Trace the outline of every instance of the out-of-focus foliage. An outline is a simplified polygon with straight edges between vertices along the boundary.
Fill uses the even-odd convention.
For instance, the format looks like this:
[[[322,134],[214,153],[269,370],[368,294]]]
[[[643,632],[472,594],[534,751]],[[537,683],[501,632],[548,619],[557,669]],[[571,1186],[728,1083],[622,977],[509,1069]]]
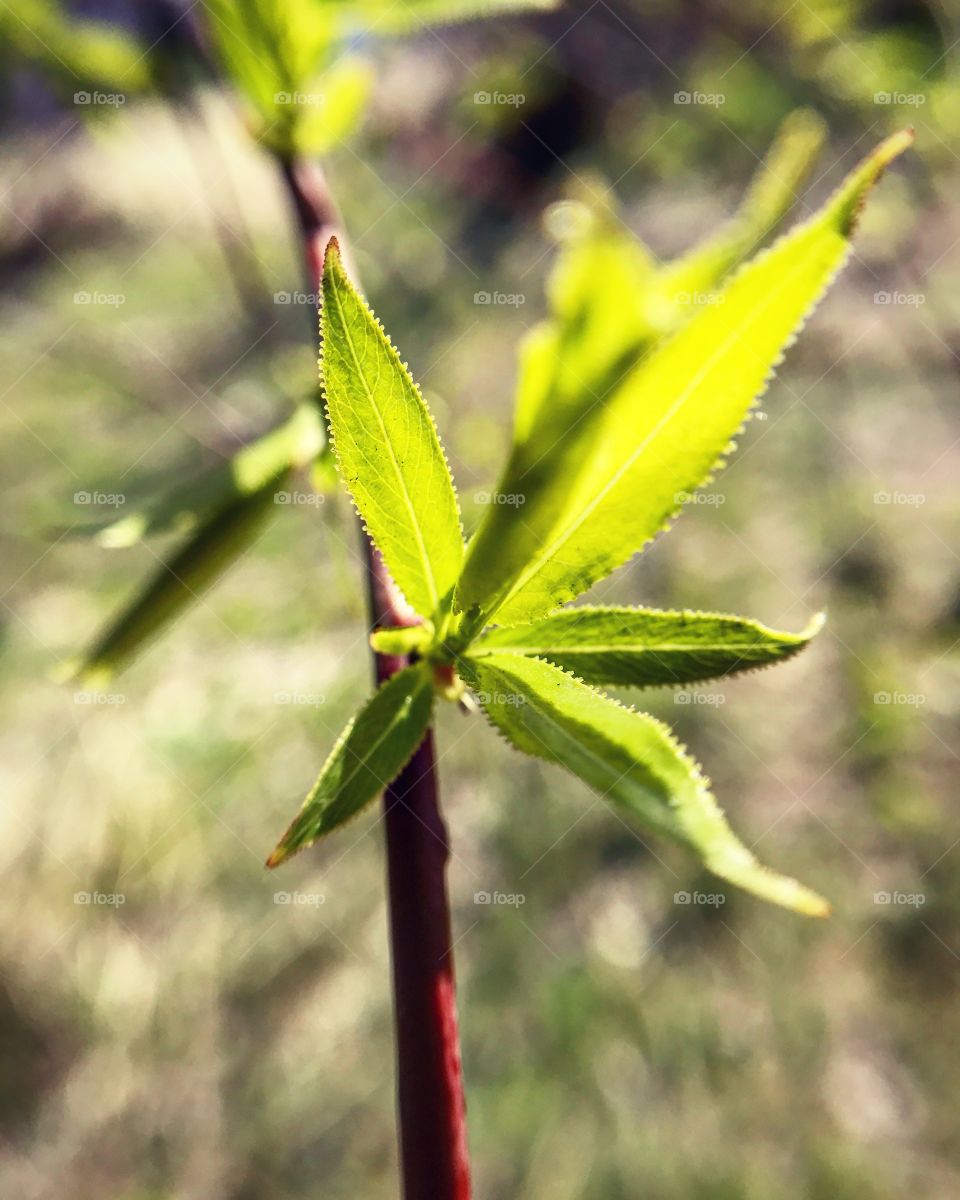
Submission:
[[[145,88],[150,80],[148,49],[116,26],[103,21],[84,19],[72,14],[63,0],[18,0],[15,5],[4,4],[0,9],[0,41],[18,54],[39,64],[69,92],[76,92],[78,85],[92,85],[110,89],[115,93],[137,92]]]
[[[226,72],[253,107],[255,115],[254,136],[286,158],[296,152],[321,153],[353,134],[364,112],[372,83],[372,65],[364,55],[343,50],[345,41],[362,34],[388,36],[424,28],[427,24],[465,21],[504,12],[553,7],[554,0],[384,0],[208,0],[209,32]]]
[[[282,490],[296,469],[309,470],[317,463],[325,444],[320,414],[316,403],[301,404],[287,422],[243,446],[232,457],[197,476],[176,482],[123,517],[62,530],[61,536],[92,534],[102,547],[128,547],[148,536],[171,531],[190,533],[169,559],[160,562],[143,587],[106,627],[88,651],[59,674],[91,686],[102,686],[200,596],[247,549],[269,515],[294,493]]]

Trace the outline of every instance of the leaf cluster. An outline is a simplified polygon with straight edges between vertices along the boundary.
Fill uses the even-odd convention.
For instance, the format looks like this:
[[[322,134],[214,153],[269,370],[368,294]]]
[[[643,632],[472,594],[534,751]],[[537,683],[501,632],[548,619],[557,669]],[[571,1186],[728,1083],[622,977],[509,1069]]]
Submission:
[[[354,815],[400,772],[431,724],[434,697],[457,699],[468,688],[498,732],[518,750],[566,769],[642,826],[687,847],[721,878],[799,913],[825,915],[829,905],[807,887],[761,866],[730,828],[697,764],[661,721],[621,704],[602,689],[699,683],[782,661],[802,650],[823,623],[819,616],[797,635],[774,630],[748,618],[723,614],[612,607],[563,607],[631,558],[676,517],[684,502],[720,468],[778,362],[845,260],[863,199],[883,170],[912,141],[909,133],[894,134],[856,168],[823,207],[737,270],[730,269],[779,220],[822,135],[816,118],[800,113],[788,125],[734,221],[677,262],[660,266],[614,217],[608,197],[579,202],[559,212],[563,244],[550,289],[551,313],[523,347],[515,442],[495,496],[523,496],[524,504],[493,503],[465,546],[454,484],[430,413],[411,374],[344,270],[336,240],[329,242],[323,274],[321,375],[330,434],[340,474],[393,579],[422,621],[417,627],[375,630],[370,641],[378,652],[410,655],[411,664],[382,687],[344,731],[304,804],[268,861],[273,867]],[[690,290],[712,292],[709,303],[690,303]]]

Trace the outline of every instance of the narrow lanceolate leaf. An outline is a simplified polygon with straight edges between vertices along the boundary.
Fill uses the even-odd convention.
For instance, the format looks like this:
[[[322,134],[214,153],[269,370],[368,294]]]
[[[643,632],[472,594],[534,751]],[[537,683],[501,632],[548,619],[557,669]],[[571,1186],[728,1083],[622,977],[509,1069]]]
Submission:
[[[674,324],[673,315],[677,304],[693,306],[712,302],[712,293],[730,269],[755,248],[774,228],[792,205],[823,144],[826,130],[822,119],[811,110],[799,109],[789,115],[783,123],[765,160],[757,171],[740,208],[732,220],[678,259],[668,264],[659,274],[657,289],[668,308],[665,314],[668,326]]]
[[[323,449],[325,438],[320,413],[316,403],[302,403],[287,421],[245,445],[228,459],[192,477],[180,479],[141,501],[125,507],[129,509],[116,519],[72,527],[65,532],[74,537],[90,536],[107,548],[125,548],[136,544],[146,537],[174,531],[184,533],[193,530],[200,522],[229,507],[238,499],[255,494],[286,468],[312,466]]]
[[[498,490],[503,495],[522,496],[536,480],[538,463],[561,443],[574,437],[581,457],[589,456],[591,440],[610,394],[652,345],[690,320],[702,306],[715,303],[725,276],[775,227],[792,202],[823,141],[824,123],[810,110],[797,110],[786,119],[734,218],[679,259],[659,267],[651,253],[620,218],[611,190],[596,182],[579,183],[570,199],[548,209],[547,224],[561,246],[548,282],[549,318],[538,324],[522,342],[513,447]]]
[[[84,657],[68,666],[64,673],[67,678],[81,680],[91,686],[100,686],[143,649],[146,644],[195,601],[235,560],[252,542],[266,519],[275,509],[275,495],[289,474],[284,470],[252,494],[239,497],[230,505],[203,522],[174,555],[157,569],[140,592],[107,628]]]
[[[674,685],[707,680],[754,669],[785,660],[803,649],[824,624],[822,616],[816,616],[800,634],[780,632],[747,618],[709,613],[611,607],[605,608],[583,607],[563,610],[530,624],[489,630],[468,651],[471,657],[518,655],[545,659],[590,683],[629,686]]]
[[[458,602],[476,624],[497,614],[499,624],[526,622],[569,601],[623,563],[667,524],[687,496],[711,478],[787,347],[847,257],[850,238],[866,194],[886,166],[912,142],[912,133],[903,132],[888,139],[851,174],[819,212],[748,264],[728,284],[719,303],[707,307],[637,365],[610,396],[585,451],[571,435],[529,473],[523,508],[515,515],[507,505],[493,504],[471,546],[458,589]]]
[[[520,656],[498,655],[466,662],[461,670],[492,721],[519,750],[564,767],[646,828],[681,843],[694,852],[711,872],[765,899],[806,915],[826,916],[830,907],[823,899],[794,880],[765,869],[734,835],[695,762],[685,753],[664,724],[647,715],[626,708],[549,663]]]
[[[365,524],[397,584],[412,607],[423,617],[431,617],[446,608],[462,562],[463,546],[456,494],[431,414],[408,371],[372,313],[354,289],[343,268],[335,238],[327,248],[323,279],[322,329],[322,377],[333,444],[341,473]]]
[[[300,811],[267,861],[267,866],[275,867],[354,816],[394,780],[410,759],[424,736],[430,721],[433,701],[433,688],[429,674],[422,665],[404,669],[389,680],[346,726]]]
[[[536,326],[522,342],[512,457],[504,474],[503,491],[511,491],[510,480],[521,478],[527,467],[577,427],[585,410],[600,408],[610,389],[636,360],[654,331],[646,314],[657,265],[651,254],[621,221],[611,192],[599,183],[579,186],[571,199],[554,206],[548,213],[548,224],[561,248],[547,284],[550,317]]]

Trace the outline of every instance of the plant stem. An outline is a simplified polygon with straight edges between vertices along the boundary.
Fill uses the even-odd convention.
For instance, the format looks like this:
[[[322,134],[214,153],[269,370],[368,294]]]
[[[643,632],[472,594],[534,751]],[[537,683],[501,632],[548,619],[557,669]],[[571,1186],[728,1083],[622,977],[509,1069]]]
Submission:
[[[391,949],[395,1015],[399,1141],[404,1200],[470,1200],[471,1191],[446,874],[449,853],[447,832],[440,810],[432,730],[428,732],[407,767],[385,792],[384,802]],[[337,210],[320,169],[305,160],[293,159],[279,163],[297,217],[311,286],[319,297],[326,242],[336,233],[348,272],[356,279]],[[363,536],[370,627],[411,624],[411,616],[374,546]],[[374,655],[376,682],[382,683],[408,664],[405,658]]]

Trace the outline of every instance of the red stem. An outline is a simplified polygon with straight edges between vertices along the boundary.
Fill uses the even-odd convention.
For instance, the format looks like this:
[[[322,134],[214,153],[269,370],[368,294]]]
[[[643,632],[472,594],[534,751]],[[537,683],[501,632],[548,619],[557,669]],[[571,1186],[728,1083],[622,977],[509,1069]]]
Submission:
[[[446,874],[449,852],[447,831],[440,811],[432,730],[428,732],[407,767],[385,792],[384,806],[397,1057],[398,1124],[404,1200],[470,1200],[471,1191]],[[281,161],[281,170],[299,222],[310,283],[319,297],[325,249],[331,235],[338,234],[347,271],[357,280],[343,238],[341,221],[319,167],[301,160]],[[370,626],[411,624],[411,617],[375,548],[363,536]],[[380,684],[408,664],[405,658],[375,655],[376,680]]]

